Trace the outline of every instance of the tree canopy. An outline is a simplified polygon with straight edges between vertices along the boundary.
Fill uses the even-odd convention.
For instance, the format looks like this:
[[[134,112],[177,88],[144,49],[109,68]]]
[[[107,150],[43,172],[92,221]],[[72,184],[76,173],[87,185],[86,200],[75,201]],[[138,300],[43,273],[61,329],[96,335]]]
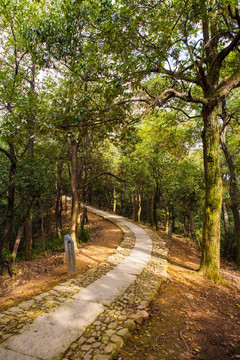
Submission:
[[[34,231],[41,225],[42,230],[49,213],[54,214],[57,238],[63,236],[62,209],[64,196],[72,198],[71,235],[77,248],[80,211],[80,203],[91,203],[117,211],[135,220],[148,222],[157,229],[161,227],[191,237],[201,249],[201,271],[216,282],[220,282],[220,249],[225,256],[233,257],[240,267],[239,168],[239,150],[240,20],[238,0],[216,0],[195,1],[171,0],[167,1],[149,0],[133,0],[33,1],[0,0],[0,98],[1,120],[0,124],[1,182],[0,202],[1,222],[1,253],[12,253],[17,240],[24,255],[31,258]],[[20,240],[23,235],[25,239],[24,244]],[[82,224],[87,220],[83,215]]]

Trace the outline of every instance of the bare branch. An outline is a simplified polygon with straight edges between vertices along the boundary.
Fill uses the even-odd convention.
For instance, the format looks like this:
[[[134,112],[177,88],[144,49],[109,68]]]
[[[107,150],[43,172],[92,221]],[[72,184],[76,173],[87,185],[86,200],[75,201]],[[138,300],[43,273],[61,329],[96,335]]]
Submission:
[[[155,96],[152,95],[145,86],[141,85],[140,86],[143,90],[144,91],[146,92],[148,96],[154,99],[155,99]]]
[[[114,104],[110,105],[104,109],[102,110],[105,111],[117,106],[122,105],[133,102],[143,102],[149,104],[149,101],[145,99],[139,98],[137,99],[135,99],[123,100]]]
[[[169,108],[182,112],[188,119],[193,119],[202,117],[200,116],[202,115],[199,115],[191,116],[187,113],[181,108],[180,108],[173,106],[169,106]]]
[[[177,72],[165,69],[164,67],[163,70],[167,76],[168,75],[169,75],[175,79],[180,80],[187,81],[185,82],[193,83],[197,85],[200,85],[200,82],[195,78],[191,76],[187,75],[182,72]],[[156,71],[152,71],[150,72],[154,72]],[[193,68],[193,65],[192,66]]]

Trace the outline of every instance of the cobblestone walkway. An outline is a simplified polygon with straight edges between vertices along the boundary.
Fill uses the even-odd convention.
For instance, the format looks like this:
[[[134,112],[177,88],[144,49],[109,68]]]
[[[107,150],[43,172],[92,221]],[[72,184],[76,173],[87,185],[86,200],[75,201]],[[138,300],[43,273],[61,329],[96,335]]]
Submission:
[[[153,231],[140,227],[121,217],[90,208],[93,211],[113,222],[123,230],[124,239],[113,255],[99,265],[72,279],[56,286],[51,290],[21,303],[16,307],[12,307],[0,314],[0,360],[32,360],[37,359],[54,360],[73,360],[77,359],[90,360],[109,360],[113,358],[136,325],[141,323],[148,315],[146,308],[154,296],[162,280],[166,275],[167,262],[166,258],[167,252],[164,241]]]

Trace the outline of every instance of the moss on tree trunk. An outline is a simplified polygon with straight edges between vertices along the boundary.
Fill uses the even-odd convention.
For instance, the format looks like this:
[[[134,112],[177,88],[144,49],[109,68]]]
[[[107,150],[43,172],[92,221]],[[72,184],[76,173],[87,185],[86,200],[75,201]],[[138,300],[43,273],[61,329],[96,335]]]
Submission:
[[[219,140],[217,105],[213,109],[204,105],[203,110],[204,127],[203,136],[204,170],[205,174],[205,187],[206,185],[204,211],[203,230],[202,251],[200,271],[207,275],[213,282],[221,282],[220,269],[220,225],[222,196],[222,184],[220,163]]]

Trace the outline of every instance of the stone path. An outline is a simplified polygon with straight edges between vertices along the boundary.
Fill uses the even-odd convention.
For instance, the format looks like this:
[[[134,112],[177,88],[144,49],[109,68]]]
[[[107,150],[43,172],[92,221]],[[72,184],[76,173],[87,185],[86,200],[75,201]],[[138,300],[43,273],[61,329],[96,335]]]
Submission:
[[[112,359],[137,323],[141,323],[148,315],[147,306],[152,299],[160,284],[162,277],[166,276],[166,251],[165,244],[156,233],[138,226],[124,218],[91,208],[89,209],[117,224],[122,230],[124,234],[124,239],[114,254],[98,266],[66,282],[61,283],[48,292],[43,293],[0,314],[0,359],[8,360],[61,359],[105,360]]]

